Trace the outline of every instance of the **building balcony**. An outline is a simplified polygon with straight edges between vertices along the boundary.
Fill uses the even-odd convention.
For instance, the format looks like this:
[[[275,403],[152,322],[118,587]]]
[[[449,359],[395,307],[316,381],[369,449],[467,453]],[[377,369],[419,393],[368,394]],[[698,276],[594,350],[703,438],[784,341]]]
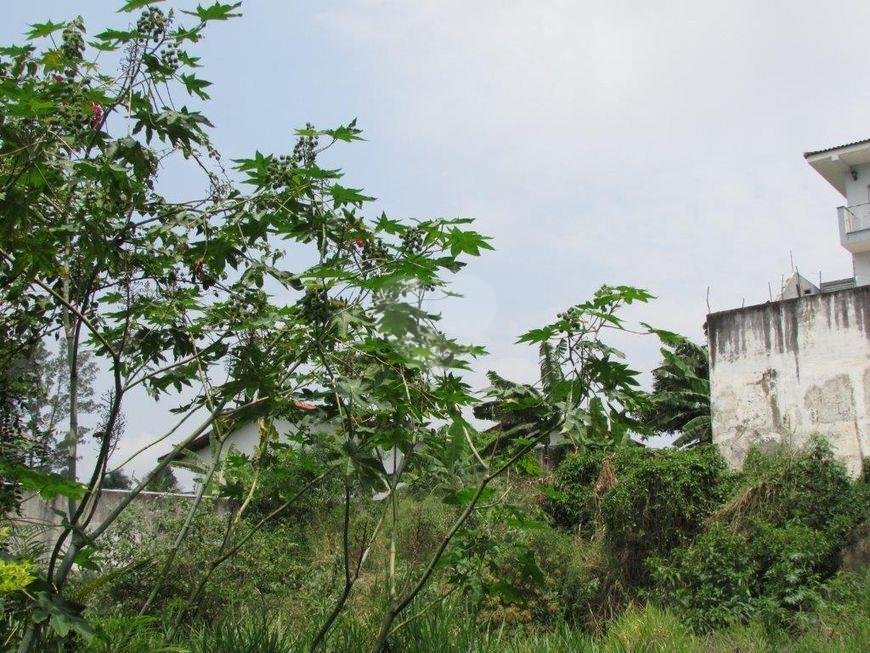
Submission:
[[[857,253],[870,251],[870,202],[849,206],[838,207],[838,217],[841,245],[853,253]]]

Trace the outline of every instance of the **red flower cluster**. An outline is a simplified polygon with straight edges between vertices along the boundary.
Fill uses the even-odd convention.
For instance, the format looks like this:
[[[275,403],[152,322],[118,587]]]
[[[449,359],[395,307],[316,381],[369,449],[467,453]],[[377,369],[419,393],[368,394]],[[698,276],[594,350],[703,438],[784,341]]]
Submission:
[[[101,125],[103,118],[103,109],[100,104],[92,101],[91,104],[91,118],[90,123],[92,128],[97,129]]]

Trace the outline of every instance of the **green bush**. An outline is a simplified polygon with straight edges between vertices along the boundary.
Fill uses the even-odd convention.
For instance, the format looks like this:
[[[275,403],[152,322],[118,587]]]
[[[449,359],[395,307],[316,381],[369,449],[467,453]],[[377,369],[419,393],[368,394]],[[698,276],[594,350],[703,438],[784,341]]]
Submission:
[[[454,507],[448,506],[434,496],[427,496],[418,500],[403,498],[400,502],[399,512],[400,516],[397,541],[399,557],[411,566],[426,563],[456,518],[456,511]]]
[[[271,442],[259,461],[232,448],[222,461],[220,495],[240,503],[247,498],[254,478],[257,477],[257,487],[250,499],[246,514],[250,519],[262,518],[284,505],[289,498],[295,497],[293,504],[280,511],[272,520],[289,524],[310,520],[340,504],[343,491],[340,479],[335,474],[305,489],[316,477],[318,472],[327,461],[323,455],[310,454],[284,442]]]
[[[667,563],[654,558],[647,561],[652,573],[653,588],[649,593],[662,604],[677,611],[687,623],[697,630],[709,630],[747,619],[753,613],[753,591],[758,575],[757,561],[747,553],[747,544],[744,536],[732,532],[721,524],[715,524],[698,538],[691,546],[675,551]]]
[[[817,607],[819,596],[818,590],[832,553],[831,543],[822,532],[800,524],[779,528],[762,522],[756,526],[750,536],[748,556],[756,562],[758,573],[754,589],[762,617],[771,624],[787,623],[791,612],[808,610]]]
[[[856,525],[870,517],[870,495],[867,481],[855,482],[851,480],[844,466],[835,459],[829,445],[825,440],[818,438],[804,451],[793,451],[786,449],[773,453],[763,453],[758,450],[750,450],[744,465],[741,484],[730,513],[726,509],[726,516],[740,518],[741,512],[778,526],[794,523],[799,523],[823,532],[834,542],[844,542]]]
[[[595,638],[564,622],[555,622],[549,629],[529,631],[477,623],[468,605],[453,598],[432,605],[424,600],[410,609],[415,616],[389,639],[390,650],[405,653],[646,653],[860,653],[870,639],[870,569],[857,573],[839,574],[820,589],[819,611],[807,613],[804,626],[798,631],[773,630],[758,621],[724,627],[705,635],[695,634],[684,624],[677,604],[666,610],[655,605],[631,606],[611,622],[606,632]],[[319,614],[309,613],[310,622],[301,627],[273,614],[257,615],[244,611],[226,615],[214,624],[194,623],[172,644],[165,639],[161,625],[152,618],[111,618],[96,625],[101,633],[85,650],[95,653],[157,652],[196,653],[215,650],[224,653],[263,651],[298,652],[309,651],[312,626],[317,624]],[[323,646],[324,653],[350,653],[369,651],[377,622],[346,613]]]
[[[616,453],[570,454],[555,472],[557,492],[542,502],[547,515],[564,528],[545,528],[530,498],[536,494],[525,481],[500,484],[494,490],[519,508],[480,509],[451,544],[431,588],[406,615],[425,611],[390,638],[394,650],[411,651],[729,651],[858,650],[864,631],[854,621],[867,614],[866,592],[862,604],[853,581],[826,581],[836,567],[837,553],[867,507],[859,501],[867,482],[853,483],[823,448],[802,453],[752,454],[738,486],[710,447],[685,451],[653,450],[631,447]],[[303,650],[333,603],[343,581],[340,558],[342,509],[335,505],[296,528],[284,523],[271,526],[217,573],[202,602],[202,612],[175,642],[162,641],[159,621],[130,627],[128,649],[110,646],[122,641],[123,621],[100,620],[109,636],[93,650],[229,650]],[[383,571],[389,556],[383,536],[374,548],[348,605],[324,651],[368,650],[383,609]],[[400,578],[414,578],[454,519],[457,508],[430,496],[405,496],[400,499],[398,537]],[[110,538],[104,556],[117,568],[132,560],[161,559],[180,523],[183,503],[153,516],[147,537],[142,537],[143,514],[133,515]],[[222,534],[223,519],[205,509],[153,610],[168,614],[189,589]],[[114,579],[90,596],[91,616],[134,614],[150,587],[156,563]],[[361,497],[354,502],[350,539],[358,548],[372,532],[385,505]],[[427,607],[435,597],[451,593],[446,605]],[[629,572],[645,559],[644,575]],[[825,503],[824,510],[811,511],[813,504]]]
[[[136,614],[151,591],[165,555],[171,550],[174,538],[181,526],[190,505],[186,502],[165,502],[159,510],[135,504],[124,514],[102,540],[101,557],[106,563],[104,571],[109,581],[99,584],[91,593],[91,574],[83,572],[77,580],[75,590],[89,593],[88,603],[92,613],[104,615],[119,614]],[[226,612],[254,606],[265,608],[278,606],[292,589],[291,579],[299,576],[298,532],[286,524],[277,524],[259,531],[237,554],[218,567],[198,604],[199,616],[211,620]],[[228,517],[217,514],[209,501],[200,508],[189,536],[177,553],[173,566],[152,607],[155,613],[171,608],[187,598],[220,546]],[[236,532],[245,533],[251,524],[243,519]]]
[[[589,533],[596,528],[598,513],[597,509],[598,497],[595,488],[606,456],[603,451],[589,451],[582,453],[568,454],[556,468],[554,472],[554,492],[542,499],[542,507],[549,517],[553,525],[564,530]]]
[[[634,585],[645,583],[646,573],[643,562],[648,556],[663,555],[689,540],[702,530],[706,519],[724,500],[728,487],[725,461],[713,447],[701,446],[686,450],[653,450],[627,451],[616,456],[616,482],[604,496],[601,505],[601,517],[607,545],[615,557],[621,561],[629,582]]]
[[[751,452],[734,495],[711,519],[709,528],[693,541],[660,558],[648,560],[653,582],[650,595],[665,605],[677,605],[684,619],[696,630],[707,631],[752,618],[762,621],[770,628],[794,627],[798,616],[818,607],[823,582],[836,571],[840,551],[858,525],[867,518],[866,484],[863,480],[851,481],[842,465],[836,462],[825,442],[815,441],[807,451]]]
[[[549,528],[524,531],[509,528],[497,530],[496,540],[489,543],[489,560],[482,575],[483,599],[478,607],[477,618],[478,622],[493,625],[521,626],[528,631],[545,629],[579,613],[585,615],[587,594],[592,581],[583,566],[578,543],[572,536]]]
[[[599,653],[674,653],[699,651],[698,643],[690,631],[673,612],[666,611],[653,606],[638,607],[634,605],[614,620],[603,639]]]

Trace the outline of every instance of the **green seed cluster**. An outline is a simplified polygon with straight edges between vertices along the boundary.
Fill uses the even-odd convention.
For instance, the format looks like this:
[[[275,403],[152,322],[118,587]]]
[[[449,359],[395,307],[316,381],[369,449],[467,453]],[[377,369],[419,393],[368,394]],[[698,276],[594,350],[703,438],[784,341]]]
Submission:
[[[375,238],[366,241],[360,258],[360,266],[365,271],[370,271],[389,258],[389,251],[382,240]]]
[[[175,43],[170,41],[163,49],[160,56],[162,66],[167,69],[172,73],[175,73],[179,67],[179,60],[177,46]]]
[[[415,227],[405,231],[402,236],[402,247],[405,252],[411,254],[419,253],[423,247],[424,234],[422,229]]]
[[[84,24],[83,19],[79,16],[68,24],[62,32],[62,41],[61,50],[68,59],[75,60],[80,60],[85,47],[84,34]]]
[[[53,91],[57,100],[56,108],[47,118],[47,123],[54,129],[68,134],[72,134],[83,128],[92,128],[93,114],[81,100],[82,93],[88,91],[92,81],[86,78],[77,81],[75,68],[69,67],[64,71],[64,75],[54,74],[45,81]]]
[[[273,157],[269,162],[266,171],[266,186],[273,189],[291,185],[295,167],[293,159],[287,155],[282,155],[276,158]]]
[[[313,324],[322,325],[328,323],[331,319],[333,312],[332,306],[326,290],[320,289],[308,289],[300,302],[301,313],[304,318]]]
[[[317,148],[319,141],[318,136],[303,136],[298,139],[292,154],[292,158],[295,164],[301,167],[312,167],[315,161]],[[313,130],[313,124],[307,123],[305,127],[306,130]]]
[[[330,298],[326,290],[322,289],[308,289],[302,298],[299,303],[301,316],[311,324],[319,328],[324,329],[330,325],[336,313],[347,308],[348,304],[346,300],[339,298]]]
[[[580,329],[583,325],[582,315],[583,316],[582,310],[576,308],[572,308],[564,312],[557,314],[557,320],[568,322],[569,331],[575,331]]]
[[[165,15],[162,10],[154,6],[150,6],[144,10],[137,22],[136,28],[140,35],[146,38],[151,38],[156,41],[164,34],[167,24],[167,20]]]
[[[301,136],[295,144],[292,154],[273,157],[268,163],[266,173],[265,186],[274,190],[283,187],[292,185],[293,174],[300,168],[314,166],[317,152],[318,136]],[[306,129],[313,130],[312,124],[306,124]]]

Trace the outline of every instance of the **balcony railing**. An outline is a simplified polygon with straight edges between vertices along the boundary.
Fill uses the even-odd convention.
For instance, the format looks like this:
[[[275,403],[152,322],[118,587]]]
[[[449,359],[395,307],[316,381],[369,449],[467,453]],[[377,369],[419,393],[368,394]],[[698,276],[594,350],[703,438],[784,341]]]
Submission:
[[[848,234],[864,230],[870,229],[870,202],[866,203],[842,207],[840,209],[844,231]]]

